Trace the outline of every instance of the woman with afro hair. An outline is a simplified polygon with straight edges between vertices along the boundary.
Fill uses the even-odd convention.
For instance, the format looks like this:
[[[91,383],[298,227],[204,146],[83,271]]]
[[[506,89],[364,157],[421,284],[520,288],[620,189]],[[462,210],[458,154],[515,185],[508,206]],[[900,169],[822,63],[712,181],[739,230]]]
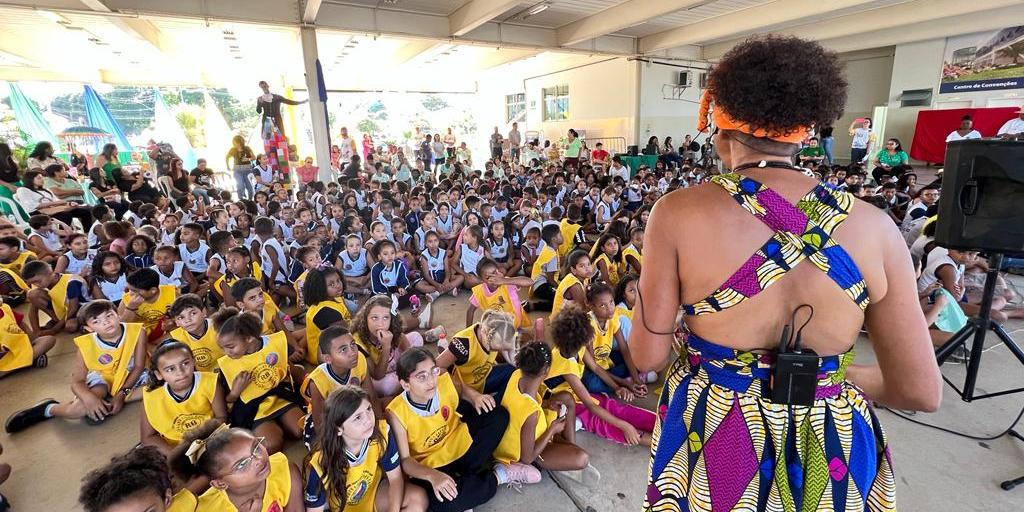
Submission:
[[[652,441],[652,462],[645,509],[664,510],[895,510],[895,486],[887,440],[867,398],[894,408],[933,411],[941,398],[941,382],[926,324],[917,302],[912,262],[898,230],[884,212],[808,176],[790,164],[810,126],[833,124],[843,112],[847,83],[836,55],[817,44],[788,36],[749,39],[731,49],[711,71],[697,129],[712,131],[716,149],[727,171],[707,184],[673,191],[655,204],[645,231],[644,262],[629,345],[639,371],[663,368],[673,347],[679,355],[669,367],[658,410],[659,424]],[[866,324],[878,365],[853,365],[853,345]],[[687,336],[674,324],[681,305]],[[679,222],[698,217],[708,222]]]

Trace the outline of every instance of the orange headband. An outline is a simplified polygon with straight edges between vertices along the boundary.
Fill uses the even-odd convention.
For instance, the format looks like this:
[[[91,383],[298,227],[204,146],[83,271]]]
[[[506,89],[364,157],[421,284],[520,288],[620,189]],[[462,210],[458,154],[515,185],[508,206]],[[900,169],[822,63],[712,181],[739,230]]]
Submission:
[[[709,91],[705,90],[701,98],[698,117],[698,132],[707,131],[712,121],[718,129],[739,131],[760,138],[768,138],[779,142],[799,144],[807,135],[807,127],[798,127],[787,133],[770,133],[761,128],[754,128],[748,123],[733,119],[720,105],[712,105],[713,99]]]

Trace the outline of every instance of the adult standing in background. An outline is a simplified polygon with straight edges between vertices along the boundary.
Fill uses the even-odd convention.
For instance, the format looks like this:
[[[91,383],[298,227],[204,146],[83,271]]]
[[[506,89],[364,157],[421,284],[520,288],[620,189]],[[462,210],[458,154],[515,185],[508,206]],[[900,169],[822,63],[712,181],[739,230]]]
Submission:
[[[713,116],[716,148],[729,174],[715,176],[711,183],[680,189],[659,199],[651,212],[645,231],[643,265],[658,271],[641,273],[628,349],[639,372],[670,365],[658,410],[660,418],[652,440],[653,457],[644,510],[730,510],[741,508],[783,510],[888,510],[895,507],[895,482],[886,437],[870,404],[875,401],[899,409],[935,411],[942,397],[942,383],[919,300],[910,255],[895,225],[883,211],[846,193],[825,188],[789,163],[811,123],[836,120],[843,111],[847,85],[838,56],[816,43],[792,37],[751,38],[733,47],[712,69],[701,105],[700,130],[708,129]],[[796,399],[774,376],[782,338],[785,353],[811,349],[813,373],[796,387],[804,396]],[[866,326],[878,365],[853,365],[853,346],[862,326]],[[678,341],[676,319],[682,304],[686,334]],[[683,222],[698,216],[716,219],[714,223]],[[786,262],[760,256],[765,250],[780,255]],[[749,70],[762,70],[753,81]],[[675,346],[679,357],[668,357]]]
[[[103,146],[101,154],[96,156],[94,163],[94,167],[99,167],[103,172],[107,180],[114,180],[113,170],[121,166],[121,163],[119,162],[118,149],[116,145],[112,143],[108,143]]]
[[[564,143],[563,157],[565,166],[571,166],[574,168],[579,168],[579,159],[582,148],[582,142],[574,128],[567,131],[567,138]]]
[[[997,135],[1003,138],[1018,138],[1024,135],[1024,108],[1020,108],[1015,112],[1019,115],[1017,118],[1009,120],[998,130]]]
[[[446,147],[444,142],[443,142],[440,134],[435,134],[431,146],[431,150],[433,158],[432,162],[435,169],[439,166],[443,165],[446,161]]]
[[[418,151],[419,159],[423,164],[425,170],[428,171],[433,168],[433,157],[432,142],[433,138],[431,134],[426,133],[420,142]]]
[[[490,138],[491,158],[494,159],[499,159],[502,155],[503,138],[499,131],[499,129],[496,125],[492,134]]]
[[[833,134],[834,128],[831,124],[826,124],[821,127],[819,134],[820,143],[825,155],[826,160],[830,166],[834,164],[833,152],[834,142],[834,138]]]
[[[38,142],[33,150],[28,156],[26,162],[27,166],[27,170],[37,170],[42,171],[51,165],[58,164],[67,167],[66,163],[58,158],[54,154],[54,149],[51,143],[46,141]]]
[[[513,122],[512,127],[508,134],[510,161],[515,162],[519,160],[522,143],[522,136],[518,128],[518,122]]]
[[[281,104],[293,105],[300,105],[306,103],[308,100],[297,101],[286,98],[280,95],[271,93],[267,81],[260,81],[258,85],[264,93],[257,98],[256,112],[261,114],[261,121],[260,128],[264,139],[268,139],[270,135],[267,124],[269,120],[281,135],[285,135],[285,130],[283,124],[283,118],[281,112]]]
[[[354,158],[358,158],[357,148],[354,139],[350,137],[346,126],[340,129],[340,138],[337,142],[340,150],[339,161],[340,168],[344,169]]]
[[[981,139],[982,137],[981,133],[973,129],[973,119],[969,114],[962,117],[960,125],[958,129],[953,131],[948,134],[945,140],[947,143],[960,140],[973,139]]]
[[[371,134],[365,133],[364,132],[362,142],[362,154],[364,160],[368,159],[373,152],[374,144]]]
[[[225,162],[227,167],[232,170],[236,186],[236,192],[238,200],[245,199],[252,199],[254,192],[252,184],[249,178],[252,172],[253,161],[256,157],[254,152],[245,143],[244,138],[240,135],[235,135],[232,140],[232,147],[227,154]]]
[[[871,118],[856,119],[851,125],[849,129],[849,134],[852,138],[851,145],[851,163],[856,164],[865,161],[875,140],[875,135],[871,128]]]
[[[444,135],[443,140],[447,157],[454,157],[456,148],[456,137],[453,132],[451,127],[449,127],[446,134]]]

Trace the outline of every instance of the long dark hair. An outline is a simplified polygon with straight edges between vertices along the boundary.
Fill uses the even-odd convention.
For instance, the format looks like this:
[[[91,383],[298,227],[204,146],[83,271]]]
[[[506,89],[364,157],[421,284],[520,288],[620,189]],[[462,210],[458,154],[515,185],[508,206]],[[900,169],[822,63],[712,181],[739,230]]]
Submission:
[[[29,155],[30,158],[43,159],[50,157],[53,153],[53,147],[51,143],[47,141],[42,141],[37,143],[37,144],[33,150]]]
[[[116,145],[112,143],[104,144],[101,155],[109,162],[114,162],[118,161],[117,149]]]
[[[312,466],[308,463],[315,452],[320,452],[320,463],[323,473],[321,477],[328,496],[327,505],[329,510],[335,510],[332,503],[340,503],[343,511],[347,498],[347,474],[350,468],[343,437],[337,434],[342,425],[362,406],[364,401],[369,402],[369,395],[359,386],[343,385],[331,392],[326,399],[324,405],[324,417],[312,451],[307,457],[307,470]],[[384,445],[384,438],[376,421],[369,442]],[[383,456],[384,450],[379,452]]]
[[[34,191],[38,191],[34,183],[35,177],[43,175],[43,172],[37,169],[31,169],[33,170],[26,171],[22,179],[23,186],[28,189]]]
[[[303,299],[307,307],[312,306],[327,301],[335,299],[329,296],[327,290],[326,280],[329,275],[334,274],[342,279],[341,273],[334,267],[330,266],[322,269],[313,269],[308,272],[301,291]]]

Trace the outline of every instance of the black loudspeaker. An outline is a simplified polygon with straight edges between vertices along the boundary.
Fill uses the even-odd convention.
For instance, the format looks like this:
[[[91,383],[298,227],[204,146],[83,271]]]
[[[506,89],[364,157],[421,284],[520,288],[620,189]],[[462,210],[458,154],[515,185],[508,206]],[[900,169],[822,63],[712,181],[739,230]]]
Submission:
[[[637,145],[629,145],[627,149],[627,154],[630,156],[638,156],[639,154],[639,146]]]
[[[949,143],[947,147],[935,239],[938,244],[948,248],[1004,253],[1016,253],[1024,251],[1024,142],[993,140],[964,140]]]

